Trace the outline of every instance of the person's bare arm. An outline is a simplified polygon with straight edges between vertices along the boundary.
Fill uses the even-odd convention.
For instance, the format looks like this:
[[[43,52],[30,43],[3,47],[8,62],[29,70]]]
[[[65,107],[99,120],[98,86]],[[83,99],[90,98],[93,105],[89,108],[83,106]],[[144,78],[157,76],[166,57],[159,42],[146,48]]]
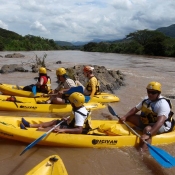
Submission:
[[[44,80],[42,77],[39,82],[35,83],[37,84],[35,85],[40,87],[42,84],[43,86]]]
[[[78,126],[74,128],[66,128],[60,129],[59,127],[54,130],[56,132],[60,133],[64,133],[77,134],[81,134],[83,130],[83,127],[82,126]]]
[[[119,119],[122,121],[126,121],[127,117],[131,116],[135,114],[139,111],[135,106],[134,108],[133,108],[126,114],[122,117]]]

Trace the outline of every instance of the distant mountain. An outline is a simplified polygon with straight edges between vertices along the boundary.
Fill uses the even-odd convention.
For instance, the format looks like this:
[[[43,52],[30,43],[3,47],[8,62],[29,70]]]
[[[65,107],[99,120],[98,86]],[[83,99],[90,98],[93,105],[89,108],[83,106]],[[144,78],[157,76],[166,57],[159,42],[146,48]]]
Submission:
[[[167,27],[163,27],[156,29],[156,30],[161,32],[167,36],[170,37],[175,38],[175,24],[173,24]]]
[[[82,46],[91,42],[99,43],[102,42],[113,42],[116,40],[109,40],[97,39],[93,39],[93,40],[85,42],[78,41],[76,42],[72,42],[73,45],[78,46]]]
[[[124,38],[123,39],[111,40],[104,40],[96,38],[97,39],[90,40],[92,41],[82,42],[81,41],[73,42],[71,43],[76,46],[80,46],[90,43],[88,42],[93,42],[97,43],[102,42],[114,43],[119,42],[124,42],[129,41]],[[163,27],[156,29],[156,30],[161,32],[167,36],[170,37],[175,38],[175,24],[173,24],[167,27]]]
[[[92,39],[94,40],[83,42],[84,41],[80,41],[72,42],[73,45],[78,46],[82,46],[89,43],[90,42],[94,42],[98,43],[102,41],[103,40],[97,39]]]
[[[73,42],[71,43],[75,46],[82,46],[90,42],[91,41],[87,42],[75,41],[77,42]]]
[[[55,41],[56,44],[60,46],[74,46],[71,42],[61,41]]]

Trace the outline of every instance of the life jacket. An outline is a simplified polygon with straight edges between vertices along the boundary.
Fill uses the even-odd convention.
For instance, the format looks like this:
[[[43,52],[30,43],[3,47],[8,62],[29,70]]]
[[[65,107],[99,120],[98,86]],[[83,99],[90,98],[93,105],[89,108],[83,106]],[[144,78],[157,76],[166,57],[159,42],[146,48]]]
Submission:
[[[87,130],[91,129],[91,120],[90,111],[88,111],[87,115],[83,113],[80,111],[78,110],[81,108],[77,109],[71,112],[73,113],[70,115],[69,122],[68,126],[73,128],[74,126],[75,128],[75,113],[78,113],[82,115],[83,116],[87,116],[84,122],[83,129],[87,129]]]
[[[148,104],[148,99],[146,99],[142,101],[141,116],[141,120],[143,123],[144,124],[155,123],[157,122],[157,113],[153,112],[155,111],[153,110],[151,104],[154,102],[149,102]],[[166,123],[168,121],[172,123],[171,128],[172,129],[174,125],[174,119],[172,117],[174,113],[172,111],[172,105],[170,100],[164,97],[162,98],[160,98],[156,100],[156,102],[160,100],[165,99],[168,103],[171,110],[170,111],[169,116],[168,114],[168,119],[165,120],[164,125],[167,126]]]
[[[48,91],[49,92],[51,88],[51,78],[49,76],[45,75],[46,76],[43,75],[38,78],[38,82],[40,82],[40,79],[43,78],[44,80],[43,85],[40,86],[41,91],[44,90]]]
[[[100,91],[100,87],[98,79],[94,76],[92,76],[89,80],[88,84],[86,86],[86,90],[91,92],[92,91],[92,87],[90,83],[90,79],[94,77],[97,79],[96,90],[95,94],[96,94]]]

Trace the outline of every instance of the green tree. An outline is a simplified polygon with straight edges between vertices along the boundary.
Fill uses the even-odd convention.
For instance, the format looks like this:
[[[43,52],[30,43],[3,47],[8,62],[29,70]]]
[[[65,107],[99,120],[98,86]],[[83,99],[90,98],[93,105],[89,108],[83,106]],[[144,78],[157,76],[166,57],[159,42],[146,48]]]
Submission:
[[[143,46],[144,50],[144,54],[153,55],[159,55],[164,56],[165,53],[165,49],[164,42],[167,37],[162,33],[158,31],[142,30],[138,31],[137,31],[126,36],[127,39],[138,42],[139,44]]]
[[[2,41],[0,41],[0,51],[3,51],[5,47]]]
[[[83,49],[84,51],[88,51],[91,52],[96,51],[98,44],[94,42],[90,42],[90,43],[84,45]]]

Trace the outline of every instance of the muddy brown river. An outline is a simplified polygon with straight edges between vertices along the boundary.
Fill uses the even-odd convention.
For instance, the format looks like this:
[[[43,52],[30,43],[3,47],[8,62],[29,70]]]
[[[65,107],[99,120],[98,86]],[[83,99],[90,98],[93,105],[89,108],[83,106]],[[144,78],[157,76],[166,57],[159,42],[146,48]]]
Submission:
[[[18,156],[21,152],[28,144],[16,141],[13,141],[0,138],[0,175],[23,175],[37,164],[50,155],[57,154],[61,157],[67,170],[69,175],[149,175],[171,175],[175,174],[175,168],[166,169],[160,166],[154,159],[149,156],[141,156],[135,147],[127,147],[111,149],[103,148],[99,149],[93,148],[65,148],[42,146],[36,145],[21,156]],[[123,115],[143,99],[146,94],[146,86],[151,81],[159,81],[162,85],[162,95],[175,95],[175,83],[174,79],[175,75],[175,58],[171,58],[147,57],[131,55],[124,55],[108,53],[96,53],[76,51],[39,51],[35,52],[19,52],[25,55],[25,58],[5,58],[4,56],[9,53],[15,53],[13,52],[0,52],[3,58],[0,57],[0,67],[5,64],[23,63],[28,68],[30,62],[35,61],[36,55],[42,58],[45,52],[47,54],[46,63],[52,71],[47,73],[52,77],[52,89],[57,86],[56,81],[55,70],[61,66],[68,67],[79,64],[84,64],[100,65],[110,69],[119,70],[125,74],[125,83],[127,84],[114,92],[120,98],[120,102],[110,104],[119,116]],[[37,73],[16,73],[0,74],[0,83],[26,85],[36,82],[33,78],[37,76]],[[1,115],[28,117],[29,116],[56,117],[58,114],[38,113],[0,111]],[[102,116],[102,113],[109,113],[107,109],[105,109],[94,111],[92,114],[93,119],[108,120]],[[175,142],[174,144],[164,145],[157,145],[161,148],[168,152],[175,157]],[[62,64],[55,64],[56,61],[62,61]],[[173,108],[175,106],[175,100],[172,99]],[[114,116],[112,120],[117,120]]]

